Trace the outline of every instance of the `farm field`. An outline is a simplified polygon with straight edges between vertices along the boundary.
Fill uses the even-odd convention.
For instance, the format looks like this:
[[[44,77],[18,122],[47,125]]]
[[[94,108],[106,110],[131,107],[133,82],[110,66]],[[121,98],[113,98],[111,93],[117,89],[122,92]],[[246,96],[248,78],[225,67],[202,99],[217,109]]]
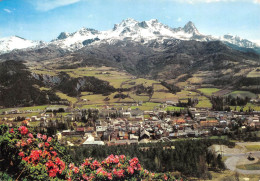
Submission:
[[[216,88],[202,88],[200,89],[196,89],[198,90],[202,93],[206,95],[207,96],[211,96],[216,92],[220,91],[220,89]]]
[[[168,89],[162,85],[160,84],[153,84],[153,88],[155,92],[168,91]]]
[[[95,104],[93,105],[98,104],[105,104],[105,100],[107,97],[108,96],[104,96],[101,94],[94,94],[92,95],[88,95],[80,97],[82,100],[86,100],[84,104],[88,104],[90,105]],[[112,99],[111,101],[112,102],[114,99]],[[110,100],[108,101],[106,102],[110,102]]]
[[[241,165],[237,166],[237,168],[245,170],[260,170],[260,161],[256,162],[258,163],[251,164]]]
[[[0,114],[1,114],[5,111],[17,110],[22,111],[31,110],[32,111],[43,110],[50,105],[42,105],[40,106],[36,106],[28,107],[24,107],[12,108],[0,109]]]
[[[255,94],[251,92],[247,91],[234,91],[226,95],[229,96],[229,95],[235,98],[238,97],[244,98],[247,97],[251,98],[255,98],[259,97]]]
[[[257,68],[247,74],[247,77],[260,77],[260,67]]]
[[[147,111],[152,110],[157,106],[161,105],[160,104],[151,102],[147,102],[145,103],[144,103],[140,106],[131,106],[131,109],[136,109],[137,108],[144,111],[147,110]]]
[[[135,102],[141,102],[139,101],[146,102],[150,100],[148,99],[150,99],[148,95],[136,95],[136,94],[131,92],[129,95]]]
[[[164,92],[154,92],[153,96],[152,97],[151,102],[160,102],[173,101],[178,102],[178,100],[187,100],[189,98],[195,98],[199,97],[199,94],[195,92],[183,90],[180,92],[178,92],[175,94]]]
[[[201,108],[211,108],[212,106],[212,105],[209,99],[208,98],[204,96],[200,96],[198,99],[199,101],[197,105],[194,107]]]
[[[249,151],[260,151],[260,145],[245,145],[246,149]]]
[[[168,111],[179,111],[185,109],[184,107],[170,106],[167,107],[163,110]]]
[[[73,104],[77,102],[77,98],[71,97],[61,92],[56,92],[56,95],[60,97],[62,99],[67,100],[72,103],[73,103]]]

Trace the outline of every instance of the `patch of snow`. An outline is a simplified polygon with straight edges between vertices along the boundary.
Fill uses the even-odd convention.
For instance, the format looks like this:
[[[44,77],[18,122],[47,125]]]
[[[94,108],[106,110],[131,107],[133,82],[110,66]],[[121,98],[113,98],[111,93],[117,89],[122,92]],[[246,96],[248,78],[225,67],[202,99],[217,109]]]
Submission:
[[[17,36],[10,36],[12,37],[1,38],[0,41],[0,54],[2,53],[6,53],[16,49],[21,49],[32,48],[37,46],[41,44],[41,42],[37,41],[33,41],[24,39]]]

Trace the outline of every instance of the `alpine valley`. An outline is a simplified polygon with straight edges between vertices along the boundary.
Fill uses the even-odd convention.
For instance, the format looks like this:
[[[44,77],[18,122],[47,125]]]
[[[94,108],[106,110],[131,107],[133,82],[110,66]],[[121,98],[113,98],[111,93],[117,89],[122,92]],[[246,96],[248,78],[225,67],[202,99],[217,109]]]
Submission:
[[[66,104],[81,108],[102,105],[129,104],[141,103],[149,107],[155,104],[170,101],[174,103],[187,103],[189,99],[194,101],[197,107],[212,108],[212,102],[209,96],[227,96],[225,95],[248,97],[252,100],[257,100],[260,93],[260,46],[250,41],[236,36],[226,35],[219,37],[201,34],[192,22],[188,22],[184,27],[172,28],[159,22],[155,19],[140,22],[133,19],[127,19],[118,24],[114,25],[113,29],[106,31],[100,31],[87,28],[83,28],[73,33],[62,32],[57,38],[49,42],[26,40],[17,36],[0,39],[0,106],[5,107],[27,106],[51,104]],[[258,109],[259,105],[250,105]]]

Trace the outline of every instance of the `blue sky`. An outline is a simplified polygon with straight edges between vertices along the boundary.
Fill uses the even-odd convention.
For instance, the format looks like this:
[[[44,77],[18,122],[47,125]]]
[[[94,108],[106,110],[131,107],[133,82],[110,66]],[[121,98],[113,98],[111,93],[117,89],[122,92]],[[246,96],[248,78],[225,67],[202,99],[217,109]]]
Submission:
[[[193,21],[200,32],[204,34],[210,34],[218,36],[223,35],[228,33],[246,38],[253,41],[260,40],[260,0],[0,0],[0,38],[17,35],[27,39],[49,41],[57,37],[61,31],[73,32],[83,27],[92,28],[99,30],[105,30],[112,29],[114,24],[118,23],[127,18],[133,18],[140,21],[154,19],[158,19],[159,21],[172,27],[184,26],[189,21]]]

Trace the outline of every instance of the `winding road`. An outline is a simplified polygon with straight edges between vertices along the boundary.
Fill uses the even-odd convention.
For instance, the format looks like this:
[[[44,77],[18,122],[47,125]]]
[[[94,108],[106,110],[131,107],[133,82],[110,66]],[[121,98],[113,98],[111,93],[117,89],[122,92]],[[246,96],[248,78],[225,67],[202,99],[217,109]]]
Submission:
[[[245,170],[236,168],[239,162],[244,162],[246,164],[251,164],[257,162],[260,157],[260,151],[255,151],[257,152],[250,152],[254,158],[259,158],[254,161],[249,161],[247,158],[249,154],[249,152],[245,153],[231,154],[223,154],[224,156],[228,156],[227,160],[225,162],[226,167],[230,170],[237,172],[241,174],[256,174],[260,175],[260,170]]]

